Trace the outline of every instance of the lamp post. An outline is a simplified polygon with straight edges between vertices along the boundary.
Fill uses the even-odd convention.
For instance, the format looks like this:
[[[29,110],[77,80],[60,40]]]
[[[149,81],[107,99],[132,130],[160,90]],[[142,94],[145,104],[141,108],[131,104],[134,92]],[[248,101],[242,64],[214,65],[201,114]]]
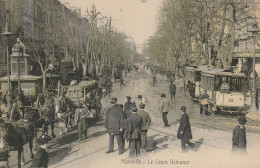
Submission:
[[[8,114],[10,114],[11,109],[11,105],[10,90],[10,79],[9,64],[9,50],[7,42],[6,45],[6,52],[7,56],[6,54],[7,60],[7,72],[8,86],[7,97],[6,95],[7,102]],[[8,31],[8,23],[6,19],[6,21],[5,29],[4,33],[1,34],[1,36],[5,36],[8,37],[14,34]]]
[[[252,97],[251,103],[251,107],[249,111],[251,113],[258,113],[256,106],[256,90],[255,85],[256,81],[255,72],[255,58],[256,42],[256,38],[257,34],[260,30],[257,27],[257,23],[253,23],[252,29],[248,30],[247,32],[248,32],[252,33],[253,39],[253,63],[252,76],[253,80],[252,85],[252,94],[251,99]]]
[[[24,52],[24,47],[20,44],[20,40],[21,39],[17,38],[17,43],[13,46],[12,50],[13,52],[13,56],[16,58],[17,62],[17,66],[18,70],[17,68],[18,85],[18,97],[22,96],[21,95],[21,79],[20,75],[21,77],[20,66],[20,59],[23,58]]]

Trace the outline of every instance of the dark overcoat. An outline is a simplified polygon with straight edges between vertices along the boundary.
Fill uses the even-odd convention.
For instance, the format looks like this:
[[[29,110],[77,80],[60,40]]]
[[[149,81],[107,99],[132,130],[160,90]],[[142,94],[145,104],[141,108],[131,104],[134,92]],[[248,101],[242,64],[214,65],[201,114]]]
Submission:
[[[176,85],[172,83],[171,82],[170,86],[169,90],[170,88],[170,93],[176,93]]]
[[[134,107],[134,103],[130,102],[126,102],[124,106],[124,111],[126,114],[126,111],[132,109],[130,108]]]
[[[125,128],[128,136],[123,138],[129,140],[135,140],[140,139],[141,134],[140,130],[142,122],[142,118],[136,113],[132,114],[125,122],[126,126],[125,124]]]
[[[105,127],[108,131],[108,133],[112,133],[118,135],[116,134],[121,134],[120,129],[123,129],[124,127],[124,120],[122,108],[118,105],[116,105],[118,104],[114,105],[107,110],[106,115],[105,123]]]
[[[233,131],[232,141],[233,143],[232,149],[234,150],[239,149],[246,149],[246,143],[247,145],[246,136],[246,130],[245,128],[241,129],[239,126],[239,125],[235,127]]]
[[[185,113],[181,116],[180,123],[177,134],[177,138],[180,139],[184,140],[188,140],[192,139],[191,127],[190,125],[189,118],[188,114]],[[184,134],[180,134],[181,130],[183,133]]]
[[[36,168],[40,167],[42,168],[46,168],[48,167],[49,155],[47,151],[45,149],[39,148],[37,151],[37,152],[34,158],[32,163],[31,168]]]
[[[140,110],[136,113],[140,116],[141,116],[142,119],[141,130],[148,130],[149,128],[150,123],[151,125],[151,119],[149,113],[143,110]]]

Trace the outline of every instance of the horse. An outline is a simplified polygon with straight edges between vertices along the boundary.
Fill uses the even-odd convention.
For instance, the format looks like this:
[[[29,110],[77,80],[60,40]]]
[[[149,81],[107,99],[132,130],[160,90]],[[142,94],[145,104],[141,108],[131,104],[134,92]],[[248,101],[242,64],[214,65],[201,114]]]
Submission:
[[[72,118],[74,113],[73,113],[77,107],[76,106],[69,98],[66,98],[63,96],[59,97],[55,97],[54,99],[55,113],[58,117],[60,120],[59,127],[60,125],[60,133],[58,134],[62,135],[63,134],[63,130],[64,124],[63,122],[65,122],[65,132],[69,131],[68,130],[68,128],[72,127]]]
[[[54,99],[51,93],[50,95],[45,95],[43,96],[39,95],[36,101],[32,107],[31,108],[31,116],[34,122],[35,127],[40,129],[41,127],[42,129],[44,134],[48,133],[48,125],[51,125],[52,135],[53,138],[57,137],[56,136],[54,132],[55,116],[54,106],[53,103]],[[42,104],[44,105],[41,105]]]
[[[0,118],[0,141],[1,139],[0,151],[5,153],[5,152],[9,153],[11,151],[18,151],[18,157],[17,155],[18,163],[18,168],[21,168],[21,161],[23,157],[23,163],[24,161],[23,151],[23,146],[28,143],[29,143],[30,152],[31,156],[31,160],[34,156],[33,151],[33,146],[34,130],[33,123],[30,122],[26,120],[22,119],[16,122],[11,123],[11,122],[6,121],[2,118]]]

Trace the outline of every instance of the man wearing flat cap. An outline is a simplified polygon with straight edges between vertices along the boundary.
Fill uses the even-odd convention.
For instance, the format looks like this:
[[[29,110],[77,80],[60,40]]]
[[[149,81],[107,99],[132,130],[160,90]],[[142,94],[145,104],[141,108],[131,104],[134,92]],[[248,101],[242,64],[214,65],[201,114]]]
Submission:
[[[117,104],[117,98],[111,98],[111,102],[112,106],[107,110],[106,115],[105,124],[105,128],[107,129],[109,136],[109,148],[107,152],[105,153],[109,153],[114,152],[114,137],[116,137],[118,145],[119,154],[122,154],[123,152],[123,151],[122,132],[124,127],[124,123],[123,112],[122,108]]]
[[[83,108],[83,106],[81,102],[77,102],[76,105],[77,105],[77,109],[75,111],[75,121],[74,119],[76,126],[77,124],[78,130],[78,141],[81,141],[82,139],[82,132],[85,136],[86,139],[87,137],[87,123],[86,119],[88,118],[92,118],[94,117],[92,113],[86,108]]]
[[[161,94],[161,99],[159,109],[162,115],[162,117],[165,127],[169,127],[167,116],[169,111],[170,101],[167,99],[165,94]]]
[[[182,151],[185,152],[186,150],[186,144],[188,144],[192,149],[194,146],[194,144],[190,142],[190,139],[192,139],[191,126],[190,127],[189,117],[187,113],[186,112],[186,108],[185,106],[181,106],[181,107],[180,111],[181,109],[182,115],[180,121],[180,122],[177,134],[177,138],[180,139],[181,139],[181,143]]]
[[[129,153],[129,157],[133,157],[138,156],[140,155],[141,137],[141,133],[140,128],[141,130],[142,118],[137,114],[137,110],[138,111],[136,107],[132,107],[131,110],[132,114],[125,122],[125,127],[127,131],[128,135],[127,139],[129,142],[130,149]]]
[[[47,142],[52,139],[50,137],[46,135],[42,135],[41,137],[37,139],[37,144],[38,142],[39,147],[37,151],[35,156],[34,157],[31,167],[32,168],[46,168],[48,167],[49,155],[48,151],[47,150]]]
[[[233,131],[232,142],[233,142],[232,146],[232,150],[238,152],[238,151],[244,153],[246,153],[246,147],[247,143],[246,136],[246,130],[244,125],[245,125],[247,121],[245,117],[243,116],[238,119],[238,124],[239,122],[238,126],[235,127]]]

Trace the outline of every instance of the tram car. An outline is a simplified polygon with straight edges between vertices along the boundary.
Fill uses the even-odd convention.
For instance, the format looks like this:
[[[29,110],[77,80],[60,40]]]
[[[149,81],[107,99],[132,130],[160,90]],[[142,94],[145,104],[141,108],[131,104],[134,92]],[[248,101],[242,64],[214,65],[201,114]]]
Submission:
[[[244,73],[235,73],[230,70],[218,69],[213,69],[211,70],[206,70],[201,72],[200,89],[201,91],[206,90],[208,95],[209,95],[209,102],[210,108],[209,110],[213,112],[221,112],[234,114],[235,113],[245,113],[249,109],[251,100],[250,95],[248,78],[246,77]],[[228,85],[227,89],[223,90],[223,83],[225,83],[225,85]]]
[[[210,68],[207,66],[186,66],[184,70],[184,81],[185,95],[195,101],[199,99],[201,91],[200,90],[201,72],[204,70],[206,70]]]

